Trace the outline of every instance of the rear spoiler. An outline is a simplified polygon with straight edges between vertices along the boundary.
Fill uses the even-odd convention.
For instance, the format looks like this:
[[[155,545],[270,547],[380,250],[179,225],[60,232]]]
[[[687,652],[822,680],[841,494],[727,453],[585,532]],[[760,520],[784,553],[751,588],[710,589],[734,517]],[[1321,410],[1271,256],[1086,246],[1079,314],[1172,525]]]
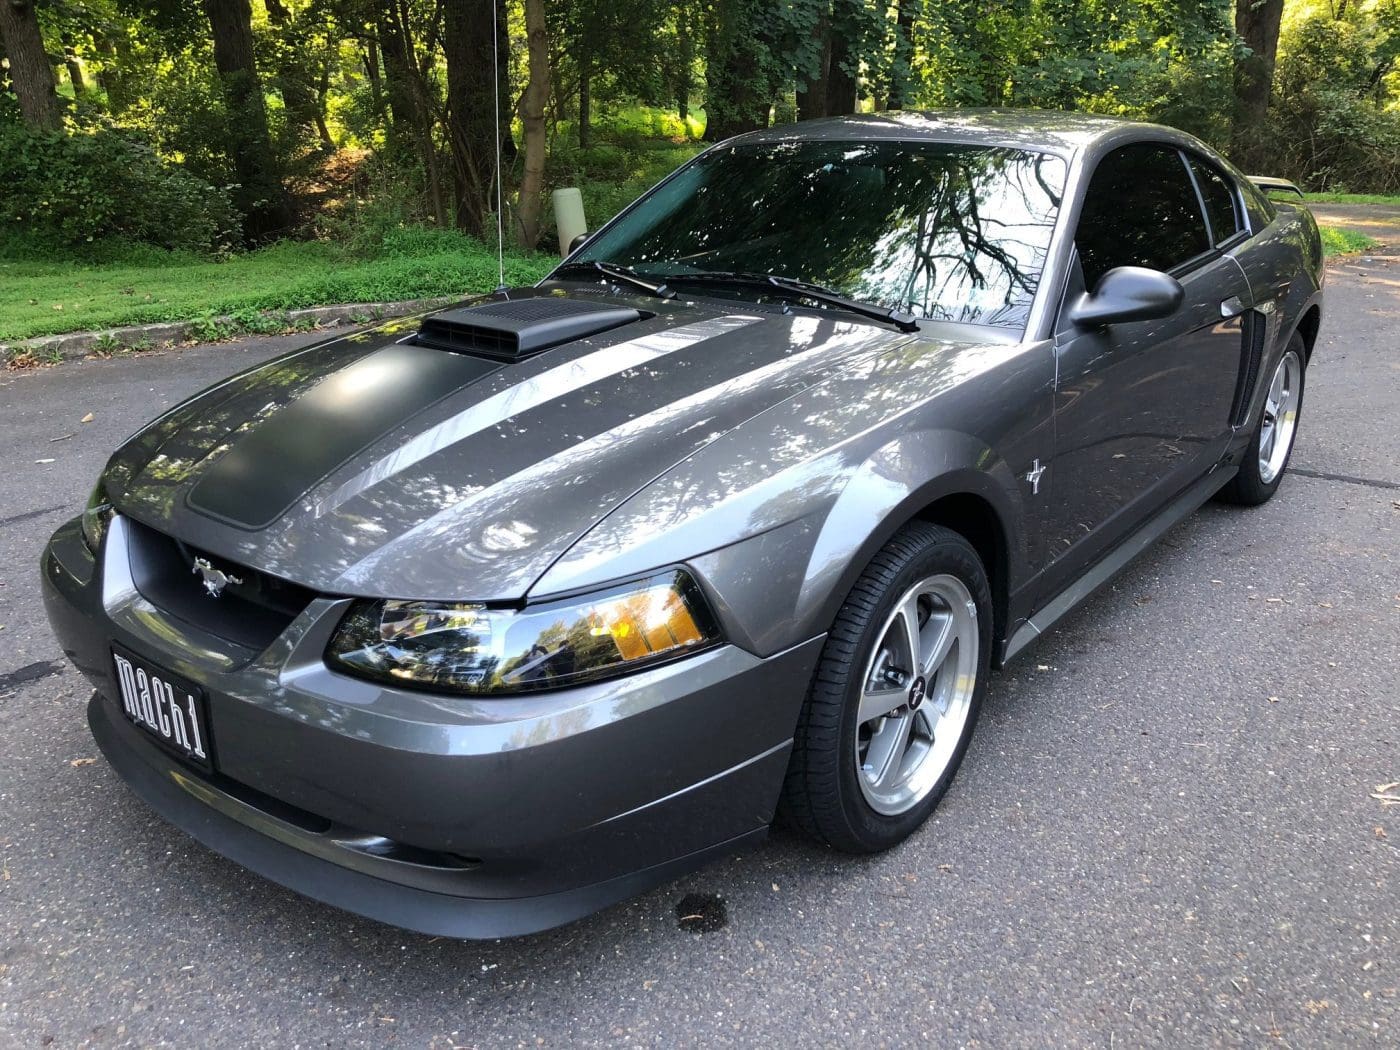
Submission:
[[[1267,195],[1273,192],[1278,192],[1296,195],[1300,199],[1305,199],[1302,191],[1297,185],[1290,181],[1280,178],[1265,176],[1248,176],[1250,182]]]

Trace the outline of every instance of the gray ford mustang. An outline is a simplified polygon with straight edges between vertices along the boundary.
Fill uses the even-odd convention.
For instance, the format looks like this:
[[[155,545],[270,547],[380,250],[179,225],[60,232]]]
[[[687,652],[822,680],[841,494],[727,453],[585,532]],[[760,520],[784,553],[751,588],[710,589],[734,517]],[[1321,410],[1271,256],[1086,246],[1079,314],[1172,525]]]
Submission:
[[[572,920],[763,836],[775,817],[843,852],[886,850],[916,830],[941,800],[967,748],[992,668],[1010,659],[1142,549],[1212,496],[1254,505],[1273,495],[1286,469],[1321,311],[1321,242],[1305,208],[1275,204],[1205,145],[1171,129],[1074,115],[974,112],[843,118],[747,134],[705,151],[584,242],[544,282],[293,352],[213,386],[153,421],[114,453],[84,513],[54,534],[41,563],[48,614],[68,656],[96,685],[87,718],[107,761],[164,818],[238,863],[321,901],[415,930],[470,938],[523,934]]]

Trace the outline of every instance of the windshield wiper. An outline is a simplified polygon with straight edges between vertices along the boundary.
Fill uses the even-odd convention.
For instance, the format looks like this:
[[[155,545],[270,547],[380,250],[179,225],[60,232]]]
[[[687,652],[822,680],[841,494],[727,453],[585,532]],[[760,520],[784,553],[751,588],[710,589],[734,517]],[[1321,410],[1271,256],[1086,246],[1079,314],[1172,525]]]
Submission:
[[[585,271],[602,275],[617,283],[625,284],[651,295],[664,299],[676,298],[676,293],[663,284],[656,284],[648,280],[629,268],[596,260],[565,263],[555,269],[554,274],[578,271]]]
[[[876,320],[888,322],[904,333],[917,331],[919,327],[913,314],[871,303],[851,299],[824,287],[782,276],[734,271],[699,271],[668,275],[670,283],[691,282],[704,283],[757,284],[787,292],[796,297],[804,298]]]

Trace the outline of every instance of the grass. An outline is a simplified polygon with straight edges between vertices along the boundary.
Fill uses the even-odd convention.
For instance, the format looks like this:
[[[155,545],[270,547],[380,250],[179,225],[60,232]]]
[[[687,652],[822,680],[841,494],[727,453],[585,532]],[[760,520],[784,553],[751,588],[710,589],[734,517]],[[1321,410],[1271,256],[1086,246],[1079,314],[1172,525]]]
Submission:
[[[1368,236],[1352,230],[1322,225],[1320,231],[1325,255],[1329,257],[1367,251],[1375,247],[1379,242]]]
[[[285,242],[220,261],[145,250],[132,253],[129,258],[91,263],[47,259],[0,257],[0,341],[153,322],[190,320],[228,314],[252,319],[257,311],[290,309],[337,303],[388,301],[489,291],[497,284],[496,255],[491,248],[450,231],[412,229],[399,238],[390,237],[373,257],[357,256],[336,245],[323,242]],[[533,283],[553,264],[549,255],[506,255],[507,283]]]
[[[1311,203],[1361,204],[1400,206],[1400,195],[1367,194],[1319,192],[1306,194],[1305,199]]]

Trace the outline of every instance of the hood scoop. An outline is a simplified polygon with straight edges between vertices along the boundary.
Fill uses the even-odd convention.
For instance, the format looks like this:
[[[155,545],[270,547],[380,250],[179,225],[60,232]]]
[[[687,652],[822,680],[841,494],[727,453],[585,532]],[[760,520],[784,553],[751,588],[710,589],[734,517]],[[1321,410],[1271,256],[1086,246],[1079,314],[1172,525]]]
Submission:
[[[644,315],[636,309],[553,296],[541,296],[517,300],[495,301],[484,304],[447,310],[425,317],[414,340],[417,345],[509,363],[521,360],[557,346],[604,332],[641,319]]]

